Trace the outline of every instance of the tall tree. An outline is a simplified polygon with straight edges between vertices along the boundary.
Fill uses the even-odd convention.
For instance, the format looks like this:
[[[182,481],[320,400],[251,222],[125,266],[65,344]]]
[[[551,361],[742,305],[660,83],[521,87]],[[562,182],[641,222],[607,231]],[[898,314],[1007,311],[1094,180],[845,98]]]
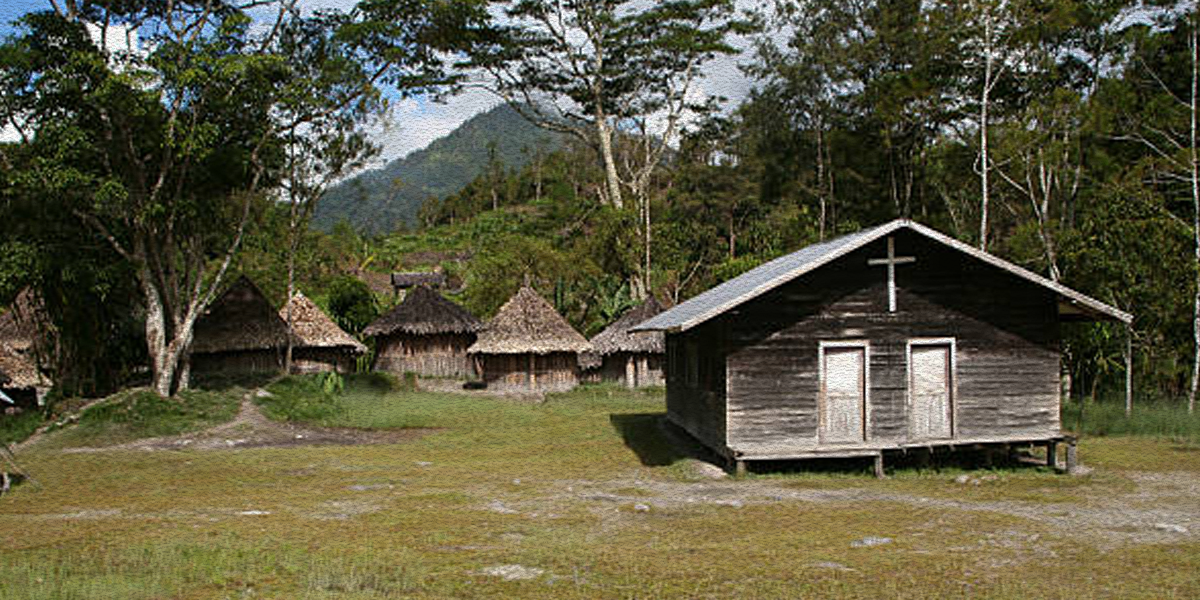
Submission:
[[[645,125],[648,119],[658,117],[657,142],[642,149],[648,155],[623,180],[636,190],[642,189],[688,110],[707,108],[707,98],[697,98],[696,84],[702,67],[713,58],[735,52],[727,41],[733,33],[747,31],[747,23],[736,18],[734,0],[674,0],[650,3],[627,0],[501,0],[509,24],[497,27],[500,36],[476,47],[471,65],[482,68],[491,78],[485,85],[534,122],[550,130],[566,133],[586,142],[596,150],[604,167],[606,200],[617,208],[625,206],[614,137],[624,128]]]

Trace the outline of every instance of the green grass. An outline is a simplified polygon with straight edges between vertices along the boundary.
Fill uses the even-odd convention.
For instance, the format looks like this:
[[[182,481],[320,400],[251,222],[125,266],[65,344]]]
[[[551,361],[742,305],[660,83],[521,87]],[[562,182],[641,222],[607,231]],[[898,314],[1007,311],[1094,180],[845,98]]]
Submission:
[[[43,422],[45,417],[42,411],[37,409],[27,409],[17,415],[0,415],[0,444],[12,444],[23,441],[33,434]]]
[[[325,424],[345,411],[340,399],[341,391],[327,387],[324,378],[314,375],[284,377],[266,388],[270,395],[263,397],[255,397],[255,402],[269,418],[282,421],[308,422],[318,424]]]
[[[1073,401],[1064,404],[1062,416],[1063,427],[1079,434],[1101,436],[1126,436],[1133,435],[1193,442],[1200,442],[1200,413],[1188,414],[1185,402],[1171,403],[1161,402],[1135,403],[1131,415],[1126,417],[1124,404],[1113,402],[1086,402]]]
[[[202,430],[230,420],[236,415],[241,396],[246,392],[238,388],[230,388],[222,391],[188,390],[180,393],[174,398],[163,398],[148,389],[137,389],[119,393],[80,412],[77,424],[65,426],[46,442],[55,447],[113,445],[141,439],[173,435]]]
[[[1200,598],[1200,543],[1187,536],[1167,542],[1113,544],[1044,522],[994,511],[991,503],[1016,502],[1063,513],[1132,492],[1131,470],[1200,471],[1200,452],[1179,452],[1177,442],[1139,437],[1084,437],[1079,456],[1098,471],[1089,477],[1067,477],[1032,468],[968,472],[973,476],[997,474],[997,480],[971,487],[952,482],[958,471],[901,470],[884,482],[855,472],[751,476],[746,481],[690,482],[677,476],[687,455],[664,441],[657,425],[664,408],[661,391],[631,392],[613,386],[589,386],[533,404],[475,396],[393,391],[376,380],[351,377],[336,402],[341,411],[317,418],[332,425],[383,428],[425,427],[437,430],[408,443],[390,445],[60,454],[52,444],[35,446],[20,457],[42,486],[19,486],[0,501],[0,599],[189,599],[576,598],[1127,598]],[[822,493],[881,492],[894,499],[766,500],[737,508],[704,501],[686,503],[668,493],[722,498],[706,486],[767,487]],[[480,573],[491,566],[516,564],[545,570],[541,578],[508,582]],[[279,396],[303,396],[303,382],[283,381],[271,389]],[[889,545],[853,549],[850,543],[868,536],[892,538]],[[589,497],[605,494],[623,496],[619,502]],[[908,496],[927,498],[929,503],[894,500]],[[635,502],[655,505],[650,511],[634,510]]]

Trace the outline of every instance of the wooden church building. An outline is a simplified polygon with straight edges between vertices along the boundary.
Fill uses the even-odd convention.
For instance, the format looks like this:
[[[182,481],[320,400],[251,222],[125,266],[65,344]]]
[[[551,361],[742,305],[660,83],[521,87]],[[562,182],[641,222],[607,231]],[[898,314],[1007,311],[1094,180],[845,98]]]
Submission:
[[[240,373],[281,371],[288,335],[287,325],[256,285],[243,275],[221,294],[196,322],[191,350],[191,370],[195,373],[233,372]]]
[[[668,419],[742,469],[747,461],[839,456],[875,457],[877,473],[881,473],[883,452],[913,448],[985,444],[1044,444],[1051,450],[1064,439],[1060,415],[1061,323],[1094,320],[1131,322],[1131,315],[916,223],[898,220],[804,248],[744,273],[642,323],[632,330],[666,332]]]
[[[663,368],[665,353],[664,333],[658,331],[632,332],[629,329],[662,312],[662,306],[652,297],[641,304],[629,310],[614,322],[590,340],[594,350],[590,362],[581,358],[581,365],[590,366],[597,380],[619,382],[629,388],[659,386],[664,385]]]
[[[592,345],[579,333],[545,300],[533,289],[527,286],[522,288],[502,306],[495,316],[484,328],[468,352],[477,362],[479,373],[491,391],[538,392],[565,391],[574,388],[579,382],[579,354],[592,351]]]
[[[358,357],[366,353],[366,347],[342,329],[313,302],[302,293],[297,293],[279,312],[279,317],[287,324],[290,312],[292,327],[292,357],[291,372],[297,374],[326,372],[355,373]]]
[[[376,356],[374,369],[402,375],[407,372],[430,377],[470,378],[475,375],[474,363],[467,355],[467,350],[476,340],[477,333],[483,326],[482,322],[469,312],[426,285],[417,285],[408,292],[402,302],[366,327],[363,335],[376,338]]]

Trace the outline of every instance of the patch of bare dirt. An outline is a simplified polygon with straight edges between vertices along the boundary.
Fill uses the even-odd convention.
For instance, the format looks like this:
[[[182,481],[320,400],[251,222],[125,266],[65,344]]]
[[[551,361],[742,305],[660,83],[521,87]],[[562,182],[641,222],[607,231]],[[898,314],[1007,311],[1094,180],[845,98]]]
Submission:
[[[265,416],[251,400],[253,392],[242,399],[239,412],[233,420],[200,432],[138,440],[114,446],[70,448],[62,450],[63,453],[92,453],[119,450],[181,450],[185,449],[220,450],[251,448],[280,448],[304,446],[390,444],[412,441],[437,430],[424,429],[371,430],[354,428],[319,427],[272,421]]]

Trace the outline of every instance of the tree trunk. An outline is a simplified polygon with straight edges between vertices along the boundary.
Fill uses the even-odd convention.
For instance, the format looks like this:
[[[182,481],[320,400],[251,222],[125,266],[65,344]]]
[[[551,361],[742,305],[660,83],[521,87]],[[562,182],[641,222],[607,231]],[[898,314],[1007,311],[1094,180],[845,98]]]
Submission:
[[[986,55],[984,83],[981,95],[980,118],[980,149],[981,165],[980,169],[981,187],[979,250],[987,251],[988,240],[988,216],[990,197],[989,174],[990,160],[988,143],[989,101],[992,73],[991,22],[990,17],[985,20],[985,51]]]
[[[1196,15],[1193,15],[1190,44],[1192,69],[1190,107],[1190,138],[1189,142],[1192,197],[1193,203],[1193,245],[1194,249],[1193,278],[1194,282],[1193,323],[1194,350],[1192,375],[1188,400],[1188,414],[1194,413],[1198,380],[1200,380],[1200,163],[1197,152],[1197,86],[1200,79],[1200,39],[1197,34]]]
[[[818,124],[817,131],[817,185],[819,205],[819,218],[818,227],[819,241],[824,241],[825,237],[827,213],[827,199],[825,195],[825,177],[823,124]]]
[[[596,125],[600,143],[605,170],[606,186],[610,201],[615,208],[623,209],[623,202],[613,148],[612,131],[602,110],[596,109]]]
[[[174,357],[170,355],[167,342],[167,322],[164,307],[158,290],[150,283],[150,273],[141,273],[139,277],[146,305],[145,334],[152,372],[152,387],[160,396],[169,397],[173,387],[176,365]]]

